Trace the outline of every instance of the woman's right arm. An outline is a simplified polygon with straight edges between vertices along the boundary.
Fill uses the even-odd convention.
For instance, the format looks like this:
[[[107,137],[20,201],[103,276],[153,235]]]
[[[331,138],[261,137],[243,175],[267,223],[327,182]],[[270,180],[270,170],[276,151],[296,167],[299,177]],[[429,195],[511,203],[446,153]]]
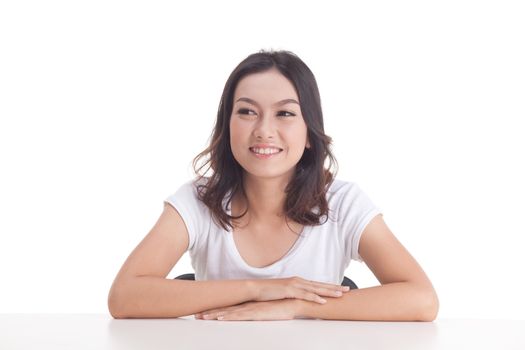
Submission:
[[[222,280],[200,281],[169,279],[165,278],[187,249],[189,244],[189,236],[183,220],[177,210],[167,203],[164,203],[164,209],[157,222],[148,234],[131,253],[118,273],[111,287],[108,297],[108,307],[111,314],[114,318],[173,318],[190,315],[206,310],[234,305],[253,300],[257,297],[257,291],[253,280]]]

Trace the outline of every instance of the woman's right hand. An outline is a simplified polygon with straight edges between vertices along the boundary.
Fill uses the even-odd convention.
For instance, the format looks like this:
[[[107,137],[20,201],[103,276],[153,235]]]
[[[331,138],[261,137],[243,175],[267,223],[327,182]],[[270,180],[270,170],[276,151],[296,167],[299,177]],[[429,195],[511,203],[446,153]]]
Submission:
[[[327,283],[311,281],[310,281],[297,276],[293,277],[276,279],[256,279],[250,280],[255,284],[256,294],[254,301],[264,301],[277,300],[291,298],[299,299],[316,302],[322,304],[326,302],[321,296],[336,297],[340,297],[345,292],[349,291],[349,287]],[[339,294],[336,292],[342,292]]]

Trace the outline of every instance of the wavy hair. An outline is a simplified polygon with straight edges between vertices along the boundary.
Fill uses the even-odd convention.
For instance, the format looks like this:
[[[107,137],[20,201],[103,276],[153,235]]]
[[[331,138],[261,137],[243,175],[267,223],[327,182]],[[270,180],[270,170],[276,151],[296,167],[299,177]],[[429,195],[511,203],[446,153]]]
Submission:
[[[200,182],[211,167],[213,174],[207,177],[205,183],[197,185],[199,199],[211,210],[213,220],[226,230],[233,229],[230,219],[239,219],[247,213],[249,208],[239,216],[228,215],[223,204],[226,196],[231,190],[231,194],[227,200],[226,207],[229,206],[234,195],[239,191],[246,198],[243,183],[243,168],[235,159],[231,151],[229,126],[232,111],[234,92],[239,81],[247,75],[266,71],[275,68],[292,83],[298,95],[301,111],[306,125],[310,148],[306,148],[296,167],[295,172],[285,189],[286,197],[284,205],[285,220],[290,219],[304,225],[320,225],[321,218],[328,215],[329,210],[326,193],[337,172],[337,162],[331,151],[332,138],[324,133],[324,124],[319,91],[314,75],[305,63],[295,54],[289,51],[261,50],[250,55],[237,65],[227,80],[221,97],[216,119],[209,146],[195,157],[192,162],[194,171],[197,176],[194,183]],[[197,162],[206,157],[204,163],[198,167]],[[208,165],[207,171],[201,175],[201,169]],[[328,158],[329,164],[327,169],[325,165]]]

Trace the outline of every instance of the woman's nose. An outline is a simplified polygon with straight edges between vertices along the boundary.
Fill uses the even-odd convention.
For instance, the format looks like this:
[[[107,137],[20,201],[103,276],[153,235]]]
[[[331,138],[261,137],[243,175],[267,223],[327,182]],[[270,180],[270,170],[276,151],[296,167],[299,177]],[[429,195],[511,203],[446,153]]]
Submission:
[[[265,115],[257,119],[255,124],[254,131],[255,136],[259,136],[263,138],[271,137],[274,136],[275,132],[276,132],[275,127],[276,127],[274,122],[271,117],[272,116],[266,115]]]

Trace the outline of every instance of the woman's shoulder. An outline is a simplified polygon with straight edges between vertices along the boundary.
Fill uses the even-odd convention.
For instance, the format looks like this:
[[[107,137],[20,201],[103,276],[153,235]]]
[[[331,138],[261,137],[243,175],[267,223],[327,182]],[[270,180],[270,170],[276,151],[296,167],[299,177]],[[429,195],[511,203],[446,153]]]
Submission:
[[[357,181],[341,180],[337,179],[333,181],[327,194],[327,200],[332,208],[338,207],[345,210],[350,209],[357,214],[360,212],[368,212],[373,209],[381,211],[381,208],[377,207],[375,203],[369,195]]]
[[[193,178],[186,181],[179,185],[180,186],[165,199],[168,200],[172,200],[176,199],[180,200],[189,201],[193,203],[198,203],[199,191],[199,187],[207,183],[207,178]]]
[[[342,205],[345,206],[350,205],[353,203],[362,203],[367,202],[369,198],[367,193],[357,181],[344,180],[338,179],[334,179],[334,180],[327,191],[327,199],[332,206],[338,206]]]

